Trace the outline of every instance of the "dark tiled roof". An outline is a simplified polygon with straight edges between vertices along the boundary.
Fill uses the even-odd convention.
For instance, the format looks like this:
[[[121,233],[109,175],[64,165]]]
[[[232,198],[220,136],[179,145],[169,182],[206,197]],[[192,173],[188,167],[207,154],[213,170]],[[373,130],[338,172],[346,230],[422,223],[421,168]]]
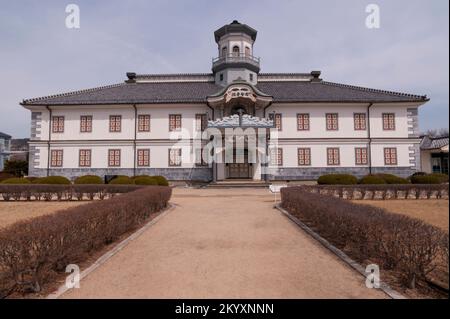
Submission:
[[[400,102],[427,101],[427,97],[423,96],[373,89],[322,81],[318,82],[302,81],[280,81],[278,82],[260,82],[257,86],[260,90],[267,94],[272,95],[275,102]]]
[[[24,100],[21,105],[61,105],[94,104],[169,103],[184,103],[206,102],[207,96],[216,94],[224,88],[208,81],[200,82],[180,82],[136,83],[125,83],[84,90],[32,99]],[[415,95],[365,88],[322,81],[318,82],[304,81],[268,81],[258,83],[256,87],[264,93],[273,97],[275,102],[421,102],[429,100],[424,96]]]
[[[206,97],[218,91],[222,88],[211,82],[173,82],[169,83],[125,83],[79,91],[34,99],[24,100],[22,104],[27,105],[56,105],[97,104],[104,104],[157,103],[206,102]]]
[[[441,148],[449,145],[449,137],[443,137],[431,138],[427,136],[424,136],[421,143],[420,148],[424,150],[440,149]]]

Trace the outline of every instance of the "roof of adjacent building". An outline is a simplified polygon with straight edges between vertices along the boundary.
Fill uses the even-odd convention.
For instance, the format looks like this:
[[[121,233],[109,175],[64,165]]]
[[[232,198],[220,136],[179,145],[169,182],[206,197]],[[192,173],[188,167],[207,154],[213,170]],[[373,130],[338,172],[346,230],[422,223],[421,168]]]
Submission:
[[[432,138],[428,136],[424,136],[421,142],[420,147],[421,149],[426,150],[440,149],[441,148],[449,145],[449,138],[448,136]]]
[[[11,136],[2,132],[0,132],[0,138],[7,139],[11,139]]]
[[[23,100],[22,105],[72,105],[85,104],[89,105],[104,104],[142,104],[173,103],[205,103],[208,97],[222,91],[223,87],[214,83],[214,78],[212,74],[177,74],[137,75],[133,73],[128,73],[129,80],[124,83],[65,93]],[[273,97],[273,102],[370,102],[378,103],[391,102],[424,102],[429,99],[425,96],[374,89],[323,81],[306,73],[262,73],[259,77],[259,81],[255,88],[266,94]]]

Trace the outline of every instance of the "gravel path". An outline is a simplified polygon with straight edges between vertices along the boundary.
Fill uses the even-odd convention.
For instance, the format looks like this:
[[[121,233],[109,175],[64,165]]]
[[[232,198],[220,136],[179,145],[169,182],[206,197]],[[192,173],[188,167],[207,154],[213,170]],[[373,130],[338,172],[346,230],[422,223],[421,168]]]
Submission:
[[[209,189],[203,190],[175,189],[172,202],[178,206],[82,281],[81,288],[72,290],[63,295],[64,298],[386,298],[385,293],[364,287],[364,278],[352,270],[273,208],[273,195],[266,189]]]

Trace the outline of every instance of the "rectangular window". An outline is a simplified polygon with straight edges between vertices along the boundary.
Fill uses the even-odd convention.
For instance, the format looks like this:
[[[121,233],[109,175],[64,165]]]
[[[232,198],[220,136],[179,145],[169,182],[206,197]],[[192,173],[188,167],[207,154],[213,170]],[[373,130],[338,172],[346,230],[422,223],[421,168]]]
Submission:
[[[384,148],[384,155],[385,165],[397,165],[397,149],[395,148]]]
[[[51,166],[54,167],[62,167],[63,161],[63,150],[51,150]]]
[[[339,148],[327,148],[327,164],[330,165],[340,165],[340,159]]]
[[[307,166],[311,165],[311,149],[309,148],[298,148],[298,165],[301,166]]]
[[[80,149],[79,152],[79,166],[82,167],[90,167],[91,165],[91,150],[89,149]]]
[[[181,124],[182,118],[181,114],[170,114],[169,117],[169,131],[180,131],[181,129]]]
[[[138,149],[137,154],[137,159],[138,163],[136,164],[139,166],[150,166],[150,149]]]
[[[204,149],[202,148],[196,148],[195,151],[195,165],[198,166],[206,166],[208,165],[207,158],[204,157],[203,154]]]
[[[283,164],[283,149],[281,148],[271,148],[270,151],[270,164],[273,166],[282,166]]]
[[[366,130],[366,114],[364,113],[354,113],[354,130]]]
[[[329,130],[338,130],[338,113],[327,113],[326,116],[326,129]]]
[[[393,113],[384,113],[382,114],[383,124],[383,130],[395,130],[395,114]]]
[[[52,119],[52,133],[63,133],[64,131],[64,116],[53,116]]]
[[[110,116],[110,120],[109,131],[112,132],[121,132],[121,115],[112,115]]]
[[[198,131],[203,131],[206,129],[207,125],[207,118],[206,114],[196,114],[195,117],[195,130]]]
[[[181,162],[182,150],[181,148],[172,148],[170,149],[169,150],[169,166],[181,166]]]
[[[278,131],[281,131],[282,129],[282,114],[280,113],[270,113],[269,115],[269,119],[274,121],[275,129],[276,127]]]
[[[358,165],[367,165],[368,163],[368,161],[367,148],[365,147],[361,148],[355,148],[355,164]]]
[[[92,132],[92,116],[81,116],[80,119],[80,132]]]
[[[108,152],[108,166],[113,167],[118,167],[120,166],[121,158],[121,150],[119,149],[109,149]]]
[[[53,167],[61,167],[63,162],[63,150],[52,150],[50,153],[50,165]]]
[[[150,115],[138,115],[138,131],[141,132],[150,132]]]
[[[306,130],[306,131],[310,129],[310,118],[309,114],[297,114],[297,129],[298,131],[302,131]]]

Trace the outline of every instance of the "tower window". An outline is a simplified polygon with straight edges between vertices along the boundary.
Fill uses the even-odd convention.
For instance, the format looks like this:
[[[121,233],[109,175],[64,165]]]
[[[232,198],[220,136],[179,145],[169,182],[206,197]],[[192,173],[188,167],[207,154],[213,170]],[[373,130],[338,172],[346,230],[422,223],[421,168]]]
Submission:
[[[249,80],[252,81],[253,81],[253,75],[251,72],[249,75]]]
[[[223,81],[224,77],[222,72],[219,76],[220,81]]]
[[[250,48],[246,46],[245,49],[245,54],[246,56],[250,56],[251,55],[250,52]]]
[[[240,52],[239,48],[238,46],[234,46],[233,49],[233,56],[239,56]]]
[[[227,55],[227,48],[225,45],[222,49],[222,57],[226,57]]]

